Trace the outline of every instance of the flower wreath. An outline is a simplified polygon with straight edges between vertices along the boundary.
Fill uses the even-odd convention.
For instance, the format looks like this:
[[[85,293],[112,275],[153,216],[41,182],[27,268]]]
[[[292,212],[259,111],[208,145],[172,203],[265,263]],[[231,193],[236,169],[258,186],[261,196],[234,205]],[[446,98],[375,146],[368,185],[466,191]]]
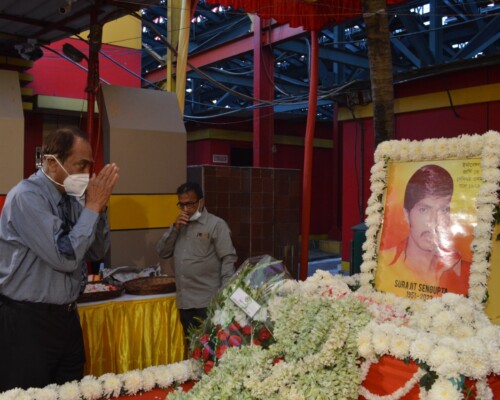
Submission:
[[[480,158],[482,170],[482,184],[476,199],[477,223],[474,229],[474,238],[471,246],[474,251],[470,270],[468,296],[472,300],[479,303],[485,303],[488,297],[487,286],[487,279],[489,271],[489,260],[491,253],[492,237],[495,221],[495,209],[498,209],[498,197],[500,177],[500,133],[493,131],[489,131],[485,134],[464,135],[454,138],[427,139],[422,141],[396,140],[382,142],[375,151],[375,162],[371,170],[371,193],[366,211],[366,240],[363,246],[363,261],[359,278],[360,287],[364,290],[373,291],[378,255],[378,237],[381,229],[384,212],[383,198],[387,185],[387,171],[389,162],[401,162],[420,161],[440,159],[455,159]]]

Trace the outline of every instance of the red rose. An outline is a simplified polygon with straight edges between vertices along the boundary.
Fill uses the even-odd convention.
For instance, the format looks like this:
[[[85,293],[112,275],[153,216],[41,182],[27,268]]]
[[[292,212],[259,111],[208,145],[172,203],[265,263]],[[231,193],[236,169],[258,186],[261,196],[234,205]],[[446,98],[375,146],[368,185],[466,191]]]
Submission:
[[[229,336],[229,332],[226,330],[220,330],[217,334],[219,340],[222,341],[226,341]]]
[[[222,328],[221,325],[217,325],[215,330],[217,334]]]
[[[285,361],[284,360],[283,358],[276,358],[273,360],[273,364],[275,365],[281,362],[281,361]]]
[[[270,339],[271,335],[270,331],[267,328],[263,327],[260,330],[258,337],[258,339],[262,341],[266,341]]]
[[[199,341],[201,344],[205,344],[209,342],[210,338],[209,334],[205,334],[200,337]]]
[[[234,322],[229,325],[229,329],[234,332],[238,332],[239,331],[241,327],[237,322]]]
[[[242,330],[243,334],[247,335],[251,335],[253,333],[253,329],[251,325],[247,325],[242,328]]]
[[[203,360],[207,360],[211,355],[211,352],[209,347],[207,346],[206,345],[203,349],[202,356]]]
[[[239,336],[235,335],[231,335],[229,338],[229,342],[231,346],[237,347],[241,346],[242,340],[243,339]]]
[[[255,345],[260,346],[262,346],[262,343],[258,340],[257,339],[253,339],[252,343]]]
[[[201,349],[197,347],[197,349],[196,347],[192,353],[192,358],[197,359],[199,359],[201,356]]]
[[[208,374],[212,369],[214,365],[214,362],[212,361],[207,361],[204,366],[204,372]]]
[[[220,345],[222,346],[218,346],[216,350],[216,356],[219,360],[221,358],[224,353],[228,348],[228,346],[226,345]]]

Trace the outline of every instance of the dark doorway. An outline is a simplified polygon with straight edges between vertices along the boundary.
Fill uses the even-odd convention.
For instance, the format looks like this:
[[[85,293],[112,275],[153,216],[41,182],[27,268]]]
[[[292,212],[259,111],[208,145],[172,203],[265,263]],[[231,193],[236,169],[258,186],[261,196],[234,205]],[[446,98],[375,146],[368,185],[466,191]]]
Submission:
[[[253,148],[231,148],[231,154],[230,152],[231,162],[231,166],[249,167],[253,167]]]

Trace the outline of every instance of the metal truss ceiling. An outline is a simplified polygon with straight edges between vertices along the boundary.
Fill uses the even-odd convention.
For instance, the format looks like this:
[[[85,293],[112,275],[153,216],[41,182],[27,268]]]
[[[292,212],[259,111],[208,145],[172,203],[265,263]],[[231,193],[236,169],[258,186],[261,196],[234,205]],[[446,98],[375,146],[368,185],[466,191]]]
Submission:
[[[463,65],[463,60],[475,59],[479,62],[497,63],[500,46],[500,6],[489,1],[449,0],[413,1],[389,10],[395,82],[414,78],[456,65]],[[334,102],[355,104],[370,101],[369,78],[365,25],[360,18],[323,29],[320,33],[320,77],[318,119],[331,119]],[[253,90],[253,56],[251,51],[230,57],[203,67],[203,71],[211,80],[193,70],[188,73],[185,114],[186,120],[207,120],[216,116],[238,114],[257,106],[252,100]],[[306,33],[272,45],[275,58],[274,72],[276,113],[305,115],[309,76],[308,65],[310,44]],[[252,17],[239,10],[209,5],[199,0],[191,26],[189,52],[191,57],[247,35],[252,29]],[[143,43],[148,50],[143,53],[143,75],[160,67],[161,62],[153,53],[164,59],[167,49],[155,32],[144,28]],[[158,31],[166,33],[167,26],[165,5],[161,3],[157,7],[144,9],[143,15],[145,19],[156,24]]]

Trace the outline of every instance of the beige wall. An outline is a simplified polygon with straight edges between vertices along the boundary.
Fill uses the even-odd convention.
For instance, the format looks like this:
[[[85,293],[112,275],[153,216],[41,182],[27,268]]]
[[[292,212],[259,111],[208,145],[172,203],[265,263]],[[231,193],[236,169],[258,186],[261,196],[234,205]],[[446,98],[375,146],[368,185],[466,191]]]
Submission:
[[[24,150],[24,117],[23,113],[21,92],[18,72],[12,71],[0,70],[0,172],[0,195],[5,194],[24,177],[24,162],[23,158]]]
[[[115,229],[111,222],[111,238],[112,242],[110,260],[111,266],[134,266],[145,267],[161,263],[168,271],[168,262],[157,257],[155,246],[169,222],[162,218],[161,210],[149,210],[151,199],[160,199],[162,204],[176,204],[176,188],[186,180],[186,132],[175,94],[166,92],[115,86],[103,86],[103,130],[105,162],[116,162],[120,168],[120,180],[112,194],[120,197],[120,203],[135,204],[134,208],[117,207],[113,209],[113,198],[110,204],[110,212],[113,216],[112,221],[129,220],[133,229]],[[130,213],[146,209],[148,218],[131,218]],[[137,221],[143,221],[144,226],[137,226]],[[166,215],[173,210],[165,210]],[[172,202],[167,198],[171,196]]]

